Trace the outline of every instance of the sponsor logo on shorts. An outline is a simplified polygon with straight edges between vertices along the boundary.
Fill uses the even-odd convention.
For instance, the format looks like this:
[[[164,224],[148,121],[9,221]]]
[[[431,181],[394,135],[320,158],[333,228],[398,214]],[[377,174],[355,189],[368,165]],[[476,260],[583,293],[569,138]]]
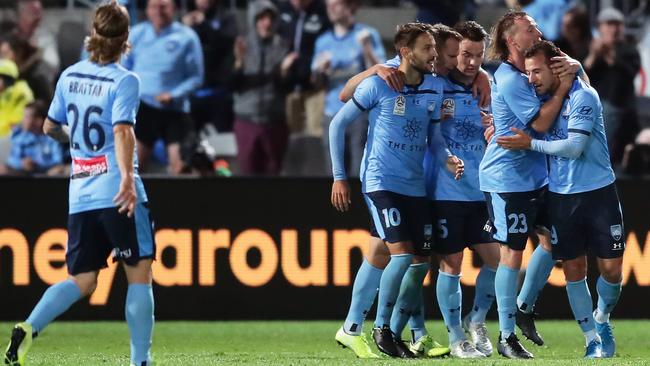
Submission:
[[[131,257],[132,256],[132,252],[130,248],[125,250],[120,250],[116,248],[113,251],[113,257],[117,259],[127,259]]]
[[[108,163],[106,155],[90,158],[72,158],[72,170],[71,179],[85,178],[99,175],[103,174],[108,173]]]
[[[613,250],[617,251],[622,250],[624,250],[625,246],[623,242],[618,242],[620,243],[614,243],[612,249]]]
[[[622,225],[618,224],[610,226],[610,231],[611,235],[615,241],[619,241],[621,239],[622,235]]]

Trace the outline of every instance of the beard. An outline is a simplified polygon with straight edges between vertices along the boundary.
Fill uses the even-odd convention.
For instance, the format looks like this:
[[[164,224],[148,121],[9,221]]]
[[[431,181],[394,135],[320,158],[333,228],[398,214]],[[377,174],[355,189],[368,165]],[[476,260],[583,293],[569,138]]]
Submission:
[[[410,64],[412,68],[422,75],[428,74],[432,74],[434,70],[433,62],[422,65],[412,61],[410,61]]]

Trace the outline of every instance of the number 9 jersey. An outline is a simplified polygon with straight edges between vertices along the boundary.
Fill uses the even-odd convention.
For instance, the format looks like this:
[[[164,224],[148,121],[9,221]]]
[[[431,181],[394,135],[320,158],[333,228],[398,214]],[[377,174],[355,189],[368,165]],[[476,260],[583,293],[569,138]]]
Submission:
[[[48,112],[48,119],[55,123],[68,125],[70,132],[70,149],[72,161],[69,191],[69,214],[116,206],[113,200],[119,189],[121,176],[115,153],[113,127],[119,124],[135,125],[135,117],[138,109],[140,97],[140,81],[138,77],[118,64],[97,65],[89,61],[81,61],[66,69],[62,74],[57,84],[54,97]],[[135,181],[138,203],[147,202],[147,198],[142,181],[138,173],[137,155],[133,154]]]

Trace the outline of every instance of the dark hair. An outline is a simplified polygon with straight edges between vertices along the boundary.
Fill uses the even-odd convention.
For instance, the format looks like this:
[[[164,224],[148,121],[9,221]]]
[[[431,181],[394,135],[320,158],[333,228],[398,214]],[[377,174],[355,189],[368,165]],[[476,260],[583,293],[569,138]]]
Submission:
[[[16,59],[16,64],[21,64],[35,53],[37,52],[37,48],[31,45],[29,41],[21,37],[14,33],[10,33],[0,39],[0,44],[7,43],[15,55]]]
[[[462,35],[452,28],[446,25],[442,24],[436,24],[431,26],[431,31],[433,35],[436,42],[437,49],[441,49],[445,44],[448,39],[454,39],[460,42],[462,39]]]
[[[510,30],[513,26],[516,20],[527,16],[527,13],[520,11],[510,11],[503,16],[502,16],[492,28],[490,37],[492,41],[488,50],[488,58],[492,60],[506,61],[509,55],[506,39]]]
[[[86,38],[85,44],[86,48],[89,53],[89,59],[93,62],[101,64],[105,64],[117,61],[123,53],[127,53],[130,47],[128,39],[130,19],[127,10],[115,1],[99,6],[96,11],[93,22],[93,34]]]
[[[489,39],[489,35],[481,25],[474,21],[463,21],[458,23],[454,26],[454,30],[458,32],[462,37],[463,39],[467,39],[471,41],[478,42],[485,41]]]
[[[40,100],[36,100],[29,103],[25,106],[25,109],[29,108],[32,109],[35,116],[43,119],[47,118],[48,107],[44,101]]]
[[[531,58],[535,56],[540,53],[544,55],[548,62],[551,58],[562,55],[560,49],[551,42],[545,40],[534,44],[534,45],[525,51],[524,56],[526,58]]]
[[[591,40],[591,27],[588,13],[583,7],[577,6],[568,10],[565,14],[565,16],[569,15],[572,16],[572,23],[574,24],[575,28],[580,34],[580,38],[584,40]]]
[[[398,25],[396,31],[394,38],[394,46],[398,54],[399,54],[401,48],[404,47],[412,48],[417,38],[422,34],[431,34],[431,28],[428,24],[417,22],[405,23],[407,24]]]

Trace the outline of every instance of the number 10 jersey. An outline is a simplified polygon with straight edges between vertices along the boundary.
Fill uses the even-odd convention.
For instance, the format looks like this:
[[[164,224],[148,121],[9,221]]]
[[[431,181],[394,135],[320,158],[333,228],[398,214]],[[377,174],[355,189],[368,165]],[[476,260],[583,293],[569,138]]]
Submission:
[[[113,126],[120,124],[129,124],[134,125],[140,97],[140,80],[136,75],[116,63],[101,65],[88,61],[81,61],[67,68],[62,74],[57,84],[54,97],[48,112],[48,119],[55,123],[68,125],[70,130],[70,150],[72,161],[69,191],[69,214],[117,206],[112,200],[118,191],[121,177],[115,152]],[[138,202],[147,202],[147,197],[137,169],[137,157],[134,152],[135,180]]]

